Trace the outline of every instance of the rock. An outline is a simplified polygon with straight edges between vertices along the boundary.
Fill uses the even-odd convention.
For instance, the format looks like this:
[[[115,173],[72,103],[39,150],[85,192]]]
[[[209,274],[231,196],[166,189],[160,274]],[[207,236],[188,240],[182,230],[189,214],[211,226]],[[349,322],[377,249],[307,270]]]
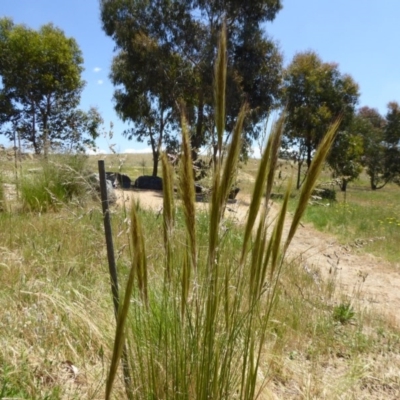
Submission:
[[[113,186],[116,181],[116,173],[112,172],[105,172],[106,178],[106,180],[111,182]]]
[[[107,197],[109,204],[115,204],[117,200],[117,196],[114,189],[113,184],[111,180],[106,179]],[[93,174],[88,177],[88,181],[93,188],[97,193],[101,197],[100,180],[99,175],[97,174]]]
[[[116,194],[113,186],[110,181],[106,180],[107,194],[107,198],[109,203],[112,204],[116,203],[117,199],[117,195]]]
[[[270,196],[271,199],[282,199],[284,198],[284,194],[280,193],[271,193]]]
[[[313,192],[314,195],[318,196],[323,199],[327,199],[329,200],[336,201],[336,192],[334,189],[326,188],[315,188]]]
[[[201,194],[203,191],[203,187],[201,185],[197,184],[194,185],[196,195],[197,194]]]
[[[161,177],[148,176],[144,175],[139,177],[135,180],[134,187],[140,189],[155,190],[159,190],[159,191],[163,190],[163,186],[162,179]]]
[[[121,174],[117,172],[106,172],[106,178],[107,180],[112,182],[113,187],[120,187],[124,189],[130,189],[131,187],[131,180],[127,175]]]
[[[239,188],[235,188],[231,190],[228,197],[229,200],[234,200],[239,192],[240,190]]]

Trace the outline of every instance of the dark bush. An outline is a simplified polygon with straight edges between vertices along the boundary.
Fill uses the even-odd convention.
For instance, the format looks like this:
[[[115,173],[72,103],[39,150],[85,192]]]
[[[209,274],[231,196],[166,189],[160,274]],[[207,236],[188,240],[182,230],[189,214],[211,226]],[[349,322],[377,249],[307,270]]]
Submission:
[[[324,188],[316,188],[312,194],[321,197],[322,199],[333,200],[331,201],[336,201],[336,192],[334,189]]]
[[[135,180],[134,187],[139,189],[156,190],[160,190],[160,192],[163,188],[163,184],[162,179],[161,177],[148,176],[144,175],[139,177]]]

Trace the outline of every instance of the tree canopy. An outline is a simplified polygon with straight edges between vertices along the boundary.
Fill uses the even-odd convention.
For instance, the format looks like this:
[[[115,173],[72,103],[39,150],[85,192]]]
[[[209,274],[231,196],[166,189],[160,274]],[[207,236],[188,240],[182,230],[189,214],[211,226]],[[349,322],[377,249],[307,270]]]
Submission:
[[[353,132],[351,126],[348,129],[338,132],[327,161],[333,172],[333,177],[338,179],[340,182],[340,187],[342,191],[346,191],[348,183],[358,178],[363,169],[362,161],[363,151],[363,141],[361,137]]]
[[[173,128],[179,119],[179,109],[184,105],[186,116],[192,128],[191,139],[194,153],[207,143],[215,143],[213,84],[213,65],[216,53],[219,33],[225,21],[228,30],[226,114],[227,122],[226,127],[227,135],[231,130],[241,105],[245,100],[250,106],[250,115],[245,128],[247,140],[258,136],[257,125],[277,103],[281,78],[281,56],[274,42],[266,37],[261,24],[273,20],[281,7],[281,0],[259,0],[248,2],[233,0],[224,2],[207,0],[175,1],[163,0],[151,1],[137,0],[100,0],[101,16],[105,32],[114,39],[118,52],[114,60],[110,79],[117,86],[114,97],[116,109],[122,119],[133,122],[133,127],[124,134],[142,139],[147,137],[150,144],[156,139],[158,149],[161,142],[173,139]]]
[[[9,18],[2,18],[0,22],[0,74],[1,78],[0,95],[0,121],[3,134],[7,135],[11,140],[17,132],[20,139],[31,144],[36,153],[47,152],[49,148],[55,145],[59,147],[74,147],[92,143],[97,135],[97,128],[102,119],[96,109],[92,109],[87,113],[77,109],[84,84],[81,75],[83,68],[83,60],[81,51],[73,38],[67,38],[64,32],[51,24],[44,25],[37,31],[29,28],[24,25],[15,25]]]
[[[353,133],[359,135],[363,141],[363,149],[362,162],[370,179],[371,190],[375,190],[380,189],[390,182],[400,184],[400,108],[397,102],[390,102],[388,105],[388,110],[385,118],[380,114],[378,110],[367,107],[360,108],[356,114],[352,128]]]
[[[299,171],[304,158],[309,168],[313,151],[315,150],[332,123],[340,116],[342,120],[338,131],[344,131],[352,119],[359,94],[358,86],[349,75],[341,74],[336,63],[324,63],[315,52],[309,51],[296,54],[284,74],[283,87],[283,103],[286,108],[287,117],[284,135],[284,142],[287,147],[296,147],[298,153]],[[298,187],[300,183],[298,179]]]
[[[400,105],[396,102],[390,102],[388,105],[388,111],[386,115],[386,123],[384,136],[385,156],[385,179],[400,185]]]

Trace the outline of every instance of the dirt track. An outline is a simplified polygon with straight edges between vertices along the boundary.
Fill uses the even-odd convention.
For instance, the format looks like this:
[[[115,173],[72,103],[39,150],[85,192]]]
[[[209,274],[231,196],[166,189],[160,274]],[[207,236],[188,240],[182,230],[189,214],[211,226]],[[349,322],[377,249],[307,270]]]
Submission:
[[[300,261],[305,269],[311,273],[317,269],[324,279],[334,275],[336,279],[336,284],[350,299],[358,299],[360,305],[368,308],[372,307],[389,316],[400,325],[399,311],[400,307],[400,267],[389,263],[384,260],[365,253],[361,254],[356,246],[341,246],[334,236],[319,232],[309,225],[303,223],[299,228],[290,246],[289,256]],[[162,209],[162,193],[154,191],[127,191],[117,190],[119,206],[124,204],[129,205],[132,199],[138,200],[143,207],[158,211]],[[244,222],[248,211],[250,198],[239,194],[236,203],[228,205],[226,215],[240,223]],[[279,209],[278,204],[272,204],[269,218],[273,219]],[[286,223],[286,232],[291,220],[290,215]],[[208,204],[198,203],[200,207],[206,208]]]

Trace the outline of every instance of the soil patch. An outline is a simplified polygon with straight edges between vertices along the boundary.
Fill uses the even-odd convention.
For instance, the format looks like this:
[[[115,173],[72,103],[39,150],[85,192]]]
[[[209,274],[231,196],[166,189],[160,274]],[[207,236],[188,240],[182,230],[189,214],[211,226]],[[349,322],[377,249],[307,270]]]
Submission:
[[[344,246],[332,235],[320,232],[308,224],[301,224],[289,248],[289,258],[301,263],[304,269],[316,279],[325,279],[334,278],[339,291],[365,308],[372,308],[392,318],[395,323],[400,324],[398,313],[400,307],[400,268],[382,259],[369,254],[361,253],[356,244]],[[132,201],[139,201],[142,207],[158,212],[162,211],[162,192],[158,191],[131,190],[127,191],[117,190],[117,205],[129,207]],[[228,203],[226,211],[226,217],[231,218],[240,224],[244,223],[249,209],[250,197],[239,193],[235,202]],[[271,203],[269,218],[272,223],[279,210],[279,205]],[[285,234],[287,234],[291,221],[289,214],[285,226]],[[198,202],[198,208],[207,209],[208,203]]]

